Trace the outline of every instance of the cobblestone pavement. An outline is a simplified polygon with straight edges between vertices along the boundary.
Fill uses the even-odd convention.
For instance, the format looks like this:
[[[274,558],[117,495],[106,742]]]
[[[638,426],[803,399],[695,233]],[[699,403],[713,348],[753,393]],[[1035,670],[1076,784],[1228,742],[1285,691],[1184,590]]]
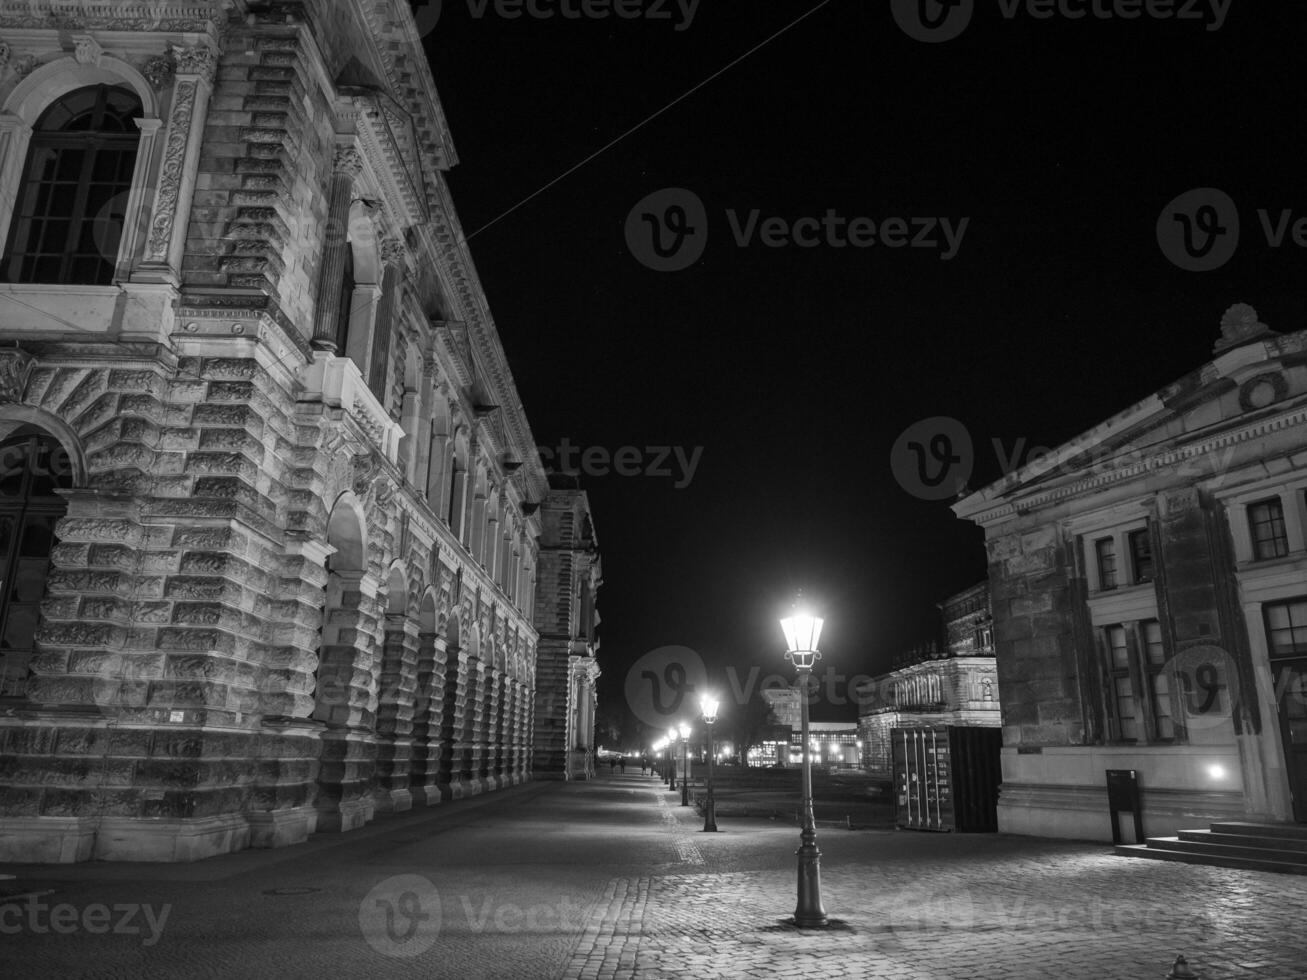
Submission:
[[[719,821],[720,834],[701,833],[701,819],[653,778],[627,774],[583,784],[539,784],[384,819],[348,835],[322,835],[299,847],[237,854],[188,865],[0,866],[0,918],[0,977],[428,977],[611,980],[618,978],[893,978],[897,980],[1143,980],[1164,977],[1178,952],[1204,980],[1298,980],[1307,974],[1307,878],[1119,858],[1103,845],[995,836],[820,829],[824,904],[833,924],[826,930],[797,930],[787,921],[795,903],[797,827],[765,821]]]

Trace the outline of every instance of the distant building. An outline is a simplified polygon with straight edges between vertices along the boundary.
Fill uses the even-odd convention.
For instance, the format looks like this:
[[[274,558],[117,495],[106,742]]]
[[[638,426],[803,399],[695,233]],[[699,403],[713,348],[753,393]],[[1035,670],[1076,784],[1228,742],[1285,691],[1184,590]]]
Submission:
[[[862,745],[862,767],[875,772],[888,772],[891,767],[890,735],[894,728],[922,724],[998,727],[1001,723],[988,585],[982,582],[961,592],[940,603],[946,641],[943,647],[933,643],[908,655],[897,669],[856,686],[860,712],[858,728]]]
[[[1219,820],[1307,820],[1307,621],[1307,330],[1281,336],[1260,323],[1252,307],[1239,305],[1226,312],[1212,361],[953,506],[957,515],[985,528],[1004,730],[999,821],[1001,831],[1109,840],[1105,769],[1133,769],[1139,774],[1145,831],[1150,837]]]
[[[775,723],[749,752],[749,765],[800,765],[802,760],[801,702],[799,688],[766,689],[760,693],[769,705]],[[813,764],[830,766],[857,765],[860,748],[857,726],[854,722],[809,722],[809,730]]]

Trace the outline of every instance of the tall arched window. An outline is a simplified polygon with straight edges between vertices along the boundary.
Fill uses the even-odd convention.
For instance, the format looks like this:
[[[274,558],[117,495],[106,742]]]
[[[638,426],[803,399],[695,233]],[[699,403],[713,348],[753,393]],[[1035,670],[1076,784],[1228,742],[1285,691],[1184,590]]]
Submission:
[[[32,135],[26,170],[16,199],[11,233],[0,276],[8,282],[106,285],[112,282],[140,136],[135,120],[143,116],[139,96],[124,87],[101,85],[74,90],[50,106],[37,122]]]
[[[62,445],[49,435],[32,427],[23,427],[0,444],[0,698],[24,695],[30,661],[55,538],[55,524],[66,511],[66,501],[54,491],[72,486],[71,463]]]

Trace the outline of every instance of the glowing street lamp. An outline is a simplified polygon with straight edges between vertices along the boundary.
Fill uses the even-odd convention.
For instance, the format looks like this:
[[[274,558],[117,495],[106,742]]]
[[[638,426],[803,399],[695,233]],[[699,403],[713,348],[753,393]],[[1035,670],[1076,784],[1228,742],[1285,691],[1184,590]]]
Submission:
[[[678,735],[678,729],[674,726],[669,728],[667,733],[668,741],[668,755],[670,763],[669,768],[669,790],[674,793],[677,789],[676,782],[676,770],[675,745]]]
[[[822,656],[817,648],[824,620],[805,613],[796,612],[780,621],[787,643],[786,659],[793,663],[798,672],[801,713],[802,776],[802,816],[801,845],[798,851],[798,891],[794,922],[797,927],[825,927],[829,923],[822,903],[820,889],[820,852],[817,848],[812,796],[807,680],[815,663]]]
[[[682,777],[681,781],[682,797],[682,806],[689,806],[688,792],[689,774],[688,749],[688,739],[691,732],[690,726],[686,723],[681,723],[678,730],[682,746]]]
[[[713,781],[714,775],[714,756],[712,736],[712,728],[717,716],[719,701],[706,692],[699,700],[703,719],[707,728],[708,742],[707,746],[708,768],[706,784],[705,818],[703,830],[707,832],[716,832],[714,789]]]

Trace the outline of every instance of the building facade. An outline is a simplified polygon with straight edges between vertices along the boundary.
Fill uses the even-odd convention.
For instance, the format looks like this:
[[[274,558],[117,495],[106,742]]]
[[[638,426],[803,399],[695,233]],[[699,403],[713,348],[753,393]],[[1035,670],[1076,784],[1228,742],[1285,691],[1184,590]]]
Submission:
[[[1307,332],[1279,335],[1262,324],[1250,306],[1227,310],[1212,361],[1025,467],[953,505],[956,514],[985,528],[1003,718],[1001,830],[1109,840],[1106,770],[1137,771],[1146,833],[1154,837],[1224,819],[1307,820],[1307,516]]]
[[[555,594],[538,601],[542,504],[554,501],[445,181],[457,159],[409,5],[343,1],[163,0],[146,4],[2,0],[0,21],[0,349],[0,860],[191,859],[240,849],[297,843],[316,831],[357,829],[377,814],[495,789],[530,777],[540,619],[556,622]]]
[[[539,577],[537,588],[539,642],[537,650],[533,771],[536,778],[563,779],[588,779],[594,776],[596,686],[600,671],[597,659],[599,616],[595,600],[602,581],[602,569],[587,497],[572,478],[554,473],[550,478],[552,488],[540,511],[542,533],[539,542]]]
[[[862,766],[872,772],[889,773],[892,767],[891,734],[894,728],[921,725],[940,725],[994,727],[1001,725],[999,690],[995,660],[988,583],[980,583],[940,603],[945,639],[943,646],[932,644],[907,656],[894,670],[857,685]]]

